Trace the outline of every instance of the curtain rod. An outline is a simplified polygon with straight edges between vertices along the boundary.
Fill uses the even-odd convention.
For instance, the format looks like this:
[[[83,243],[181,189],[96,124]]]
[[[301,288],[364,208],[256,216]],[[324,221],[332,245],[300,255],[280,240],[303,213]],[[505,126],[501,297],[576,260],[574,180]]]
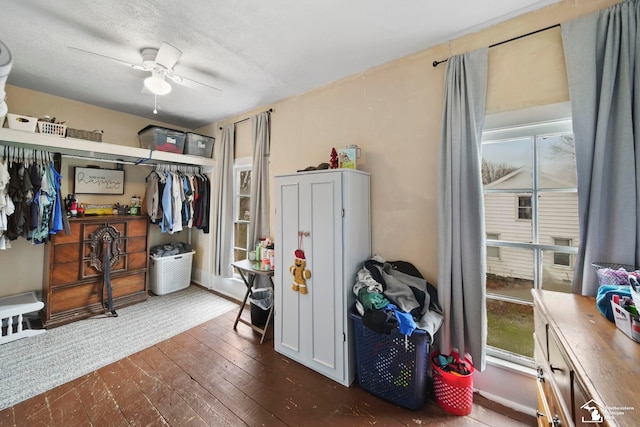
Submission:
[[[235,122],[232,124],[237,125],[239,123],[249,120],[252,116]],[[269,108],[271,109],[266,110],[266,112],[271,113],[273,112],[273,108]],[[221,127],[218,129],[222,130],[223,128]]]
[[[540,29],[506,40],[490,45],[489,48],[492,48],[504,44],[526,37],[560,26],[560,24],[556,24]],[[445,59],[440,61],[433,61],[432,65],[435,68],[440,64],[448,61],[449,57]]]

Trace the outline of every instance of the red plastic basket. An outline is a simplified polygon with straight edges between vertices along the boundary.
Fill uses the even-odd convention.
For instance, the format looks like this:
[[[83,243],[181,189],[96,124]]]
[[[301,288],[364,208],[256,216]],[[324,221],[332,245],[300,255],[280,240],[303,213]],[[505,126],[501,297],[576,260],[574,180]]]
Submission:
[[[436,402],[442,409],[451,414],[461,416],[469,415],[472,411],[473,397],[473,375],[474,369],[471,361],[466,357],[464,361],[469,369],[469,375],[457,375],[447,372],[434,363],[433,359],[439,356],[440,352],[435,352],[431,354],[431,362],[433,375],[434,393]],[[452,352],[451,355],[456,362],[463,362],[457,352]]]

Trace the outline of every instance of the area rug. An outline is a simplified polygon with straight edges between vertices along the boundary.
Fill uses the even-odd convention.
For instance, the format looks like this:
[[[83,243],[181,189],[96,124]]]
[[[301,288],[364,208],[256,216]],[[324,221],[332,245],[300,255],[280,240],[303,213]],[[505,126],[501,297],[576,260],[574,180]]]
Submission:
[[[193,285],[183,290],[162,296],[150,296],[147,301],[118,310],[118,318],[98,316],[48,330],[45,334],[18,340],[0,346],[0,410],[37,395],[165,340],[238,307],[235,303]]]

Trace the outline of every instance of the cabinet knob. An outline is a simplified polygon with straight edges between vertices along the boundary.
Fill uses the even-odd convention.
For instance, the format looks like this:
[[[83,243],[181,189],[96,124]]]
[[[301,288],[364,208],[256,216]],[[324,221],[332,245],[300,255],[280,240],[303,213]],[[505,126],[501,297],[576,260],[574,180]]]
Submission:
[[[546,416],[545,414],[537,410],[536,411],[536,416],[537,418],[541,418]]]
[[[544,372],[542,367],[540,366],[538,366],[537,369],[537,380],[541,382],[544,382]]]
[[[552,424],[553,427],[561,427],[562,425],[562,423],[557,415],[553,417]]]

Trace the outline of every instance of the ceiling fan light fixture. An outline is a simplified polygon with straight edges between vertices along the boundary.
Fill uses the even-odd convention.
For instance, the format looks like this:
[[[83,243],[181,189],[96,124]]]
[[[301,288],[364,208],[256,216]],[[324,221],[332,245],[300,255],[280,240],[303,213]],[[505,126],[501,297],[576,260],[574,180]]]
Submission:
[[[164,76],[159,73],[154,72],[152,75],[144,80],[144,86],[155,95],[165,95],[171,92],[172,87],[169,83],[164,80]]]

